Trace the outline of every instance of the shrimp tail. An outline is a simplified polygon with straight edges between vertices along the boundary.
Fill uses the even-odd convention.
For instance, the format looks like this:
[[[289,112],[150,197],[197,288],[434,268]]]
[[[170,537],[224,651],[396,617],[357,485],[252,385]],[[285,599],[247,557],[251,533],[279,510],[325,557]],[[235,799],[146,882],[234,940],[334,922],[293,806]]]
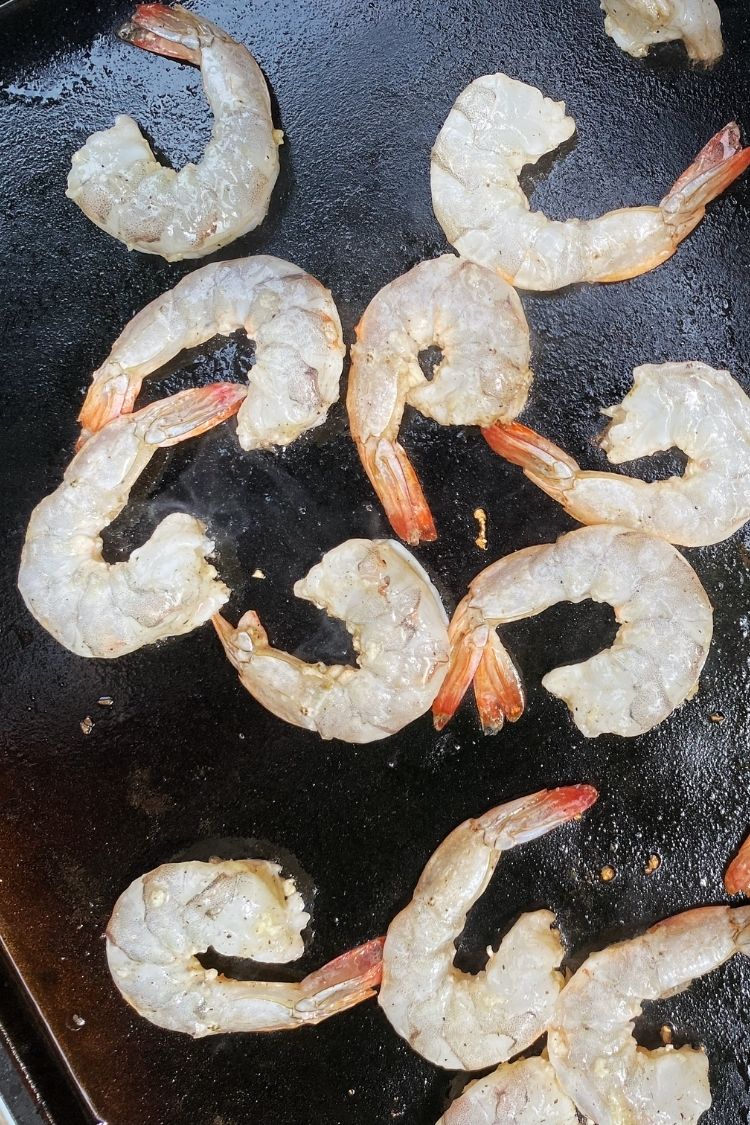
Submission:
[[[677,180],[659,205],[666,222],[675,229],[676,241],[681,241],[697,224],[702,218],[707,204],[719,195],[750,166],[750,147],[742,148],[739,126],[736,122],[731,122],[711,138],[688,168]]]
[[[254,651],[268,646],[268,637],[256,612],[251,610],[243,615],[236,628],[218,613],[213,616],[211,620],[228,659],[237,670],[241,671],[243,665],[249,662]]]
[[[300,984],[304,996],[295,1006],[295,1014],[302,1022],[315,1024],[335,1014],[346,1010],[373,996],[381,980],[384,937],[379,937],[347,952],[307,976]]]
[[[744,840],[735,857],[728,866],[724,878],[724,883],[727,893],[731,895],[750,894],[750,836]]]
[[[510,656],[494,631],[490,631],[487,643],[482,653],[474,678],[473,687],[483,732],[488,735],[499,732],[505,721],[516,722],[524,712],[525,700],[521,678]]]
[[[364,441],[358,441],[357,446],[363,466],[384,508],[392,527],[399,537],[411,545],[416,545],[420,542],[434,541],[437,537],[434,521],[416,473],[400,443],[376,437],[371,437]]]
[[[172,8],[159,3],[138,4],[132,18],[121,27],[118,34],[121,39],[147,51],[194,65],[201,65],[201,49],[198,30],[203,23],[195,15],[177,6]]]
[[[96,373],[85,397],[78,419],[81,425],[81,432],[76,447],[77,451],[91,435],[99,430],[111,420],[123,414],[132,412],[141,383],[130,379],[118,368],[107,372],[102,369]]]
[[[236,413],[246,397],[247,388],[234,383],[218,383],[187,390],[146,406],[133,416],[138,422],[142,438],[146,443],[164,448],[171,446],[209,430]]]
[[[506,803],[488,811],[475,822],[481,828],[488,843],[496,845],[504,851],[542,836],[567,821],[578,818],[597,801],[599,794],[593,786],[586,784],[577,784],[537,792]]]
[[[451,645],[447,672],[440,689],[433,703],[433,724],[436,730],[442,730],[455,713],[474,678],[488,642],[489,628],[485,622],[470,611],[467,597],[458,606],[449,628],[449,637]]]
[[[541,489],[560,503],[564,503],[565,493],[580,472],[580,467],[568,454],[548,440],[522,424],[515,422],[508,424],[496,423],[480,431],[491,449],[506,460],[521,467],[528,478]]]

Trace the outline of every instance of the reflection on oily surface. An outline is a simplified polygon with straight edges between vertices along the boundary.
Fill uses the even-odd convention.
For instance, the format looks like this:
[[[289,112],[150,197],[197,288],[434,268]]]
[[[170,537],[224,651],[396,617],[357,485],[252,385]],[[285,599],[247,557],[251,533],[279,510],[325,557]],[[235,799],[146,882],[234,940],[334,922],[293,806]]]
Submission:
[[[60,479],[78,433],[76,418],[89,378],[130,316],[192,268],[126,252],[63,197],[70,157],[89,133],[130,112],[174,165],[199,157],[211,127],[196,71],[130,49],[111,35],[131,9],[37,2],[0,16],[0,286],[5,294],[0,340],[6,472],[0,482],[3,523],[2,741],[0,931],[77,1079],[103,1119],[122,1125],[337,1122],[431,1124],[443,1112],[451,1079],[409,1051],[371,1002],[298,1035],[236,1036],[195,1042],[150,1026],[124,1006],[107,973],[101,936],[115,900],[132,879],[206,837],[260,837],[292,852],[317,885],[309,967],[382,932],[408,900],[429,855],[455,825],[501,801],[546,786],[588,781],[602,794],[583,822],[509,855],[469,919],[465,939],[472,949],[494,942],[518,914],[545,906],[556,913],[573,958],[680,910],[724,899],[720,875],[750,823],[746,783],[748,530],[713,547],[685,552],[715,605],[715,635],[698,694],[655,731],[634,740],[584,739],[540,682],[551,666],[589,654],[612,640],[612,617],[589,605],[558,607],[507,632],[528,690],[527,714],[494,738],[483,738],[469,706],[439,735],[426,717],[376,747],[330,744],[276,721],[243,692],[209,628],[114,662],[84,661],[65,652],[26,614],[14,582],[30,510]],[[604,36],[599,13],[570,0],[552,14],[545,0],[486,7],[385,2],[366,7],[286,2],[252,9],[236,0],[201,0],[199,8],[251,47],[270,82],[275,124],[285,130],[280,176],[263,226],[220,252],[223,259],[262,251],[296,262],[332,289],[347,337],[376,290],[418,262],[448,250],[431,210],[429,150],[457,94],[477,75],[501,69],[565,101],[578,126],[578,143],[536,182],[532,202],[553,217],[589,216],[653,198],[655,182],[670,184],[710,132],[750,105],[750,84],[744,50],[750,16],[739,2],[722,5],[727,54],[709,74],[689,68],[676,45],[635,63]],[[282,453],[242,453],[228,429],[203,436],[192,450],[166,452],[122,516],[112,550],[128,553],[168,511],[189,507],[217,541],[216,566],[234,592],[227,613],[253,608],[274,627],[274,643],[292,651],[322,629],[310,659],[340,658],[320,613],[292,596],[292,585],[330,548],[350,537],[388,535],[388,525],[364,476],[339,402],[324,425]],[[530,326],[535,383],[523,420],[581,459],[601,427],[599,407],[623,398],[638,363],[695,358],[730,370],[747,391],[750,370],[746,290],[749,188],[742,181],[723,196],[670,262],[636,281],[521,297]],[[507,552],[551,540],[574,525],[555,504],[484,446],[476,431],[442,427],[408,413],[401,431],[435,515],[440,539],[415,551],[452,611],[477,571]],[[739,1125],[746,1114],[748,968],[739,958],[675,999],[648,1006],[644,1040],[669,1021],[677,1041],[700,1041],[709,1053],[714,1100],[706,1125]],[[196,379],[224,377],[222,363],[208,354]],[[487,512],[487,551],[477,548],[476,508]],[[175,373],[148,393],[182,388]],[[593,449],[586,464],[605,469],[605,456]]]

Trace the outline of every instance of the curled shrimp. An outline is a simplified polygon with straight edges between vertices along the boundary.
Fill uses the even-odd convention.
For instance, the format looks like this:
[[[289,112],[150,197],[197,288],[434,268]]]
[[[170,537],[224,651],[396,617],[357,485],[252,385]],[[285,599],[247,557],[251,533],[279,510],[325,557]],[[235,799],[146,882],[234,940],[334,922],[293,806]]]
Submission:
[[[597,799],[597,791],[587,784],[542,791],[508,802],[460,825],[440,844],[423,871],[411,901],[388,927],[383,954],[383,979],[378,1001],[395,1030],[422,1056],[441,1067],[476,1071],[507,1059],[529,1046],[544,1032],[564,980],[558,968],[564,955],[553,913],[545,909],[522,915],[503,939],[497,951],[490,950],[486,968],[474,976],[460,972],[453,964],[458,940],[470,910],[486,889],[502,853],[543,835],[587,810]]]
[[[309,601],[344,622],[352,635],[358,666],[309,664],[271,646],[255,612],[246,612],[235,629],[218,614],[212,619],[227,656],[238,672],[243,686],[266,708],[288,723],[318,732],[322,738],[362,744],[392,735],[429,710],[444,676],[448,658],[447,618],[441,600],[426,572],[401,544],[385,540],[351,539],[329,551],[293,589],[296,596]]]
[[[605,31],[623,51],[637,58],[645,56],[653,45],[682,39],[689,59],[710,66],[722,56],[724,48],[721,31],[721,16],[715,0],[601,0],[601,7],[605,14]]]
[[[580,1120],[573,1103],[564,1092],[550,1063],[542,1057],[533,1057],[502,1064],[489,1075],[469,1083],[440,1119],[436,1125],[578,1125]]]
[[[120,30],[120,37],[140,48],[200,67],[205,93],[214,116],[212,135],[199,164],[188,164],[178,172],[159,163],[134,119],[120,114],[111,128],[94,133],[74,155],[66,193],[94,223],[133,250],[160,255],[170,261],[208,255],[256,227],[265,216],[279,169],[278,148],[283,134],[273,127],[269,94],[263,74],[249,51],[207,20],[180,7],[151,3],[138,5],[131,20]]]
[[[529,330],[517,293],[492,272],[448,254],[422,263],[380,290],[370,303],[356,329],[357,340],[353,347],[347,402],[351,432],[366,471],[396,533],[410,544],[437,538],[432,516],[414,469],[397,437],[406,404],[443,425],[481,425],[512,421],[524,407],[531,383]],[[419,363],[420,353],[436,345],[443,355],[430,380],[425,377]]]
[[[548,1054],[561,1084],[581,1112],[599,1125],[694,1125],[711,1104],[707,1059],[703,1050],[688,1046],[647,1050],[637,1045],[632,1025],[640,1014],[642,1001],[668,997],[684,990],[692,980],[714,970],[737,953],[750,954],[750,909],[716,906],[690,910],[667,919],[632,940],[620,942],[589,956],[561,992],[548,1029]]]
[[[450,624],[451,662],[433,707],[435,726],[440,730],[453,714],[472,680],[483,729],[492,734],[502,727],[504,718],[514,721],[523,713],[524,701],[520,677],[494,630],[498,625],[533,616],[561,601],[580,602],[589,599],[611,605],[620,626],[613,645],[584,662],[553,669],[541,681],[549,692],[567,703],[575,724],[587,738],[608,732],[630,737],[642,734],[661,722],[696,689],[712,636],[712,607],[693,568],[673,546],[651,535],[614,526],[595,526],[573,530],[552,543],[518,550],[486,568],[472,581]]]
[[[563,450],[521,424],[495,425],[482,432],[494,451],[523,468],[526,476],[561,504],[572,517],[583,524],[610,523],[650,532],[671,542],[691,547],[716,543],[728,537],[750,518],[750,400],[730,374],[696,362],[643,365],[635,369],[633,387],[620,404],[602,411],[612,420],[599,440],[611,463],[618,464],[676,446],[689,458],[684,475],[649,483],[615,473],[584,471]]]
[[[305,948],[301,934],[310,919],[293,881],[282,877],[279,866],[264,860],[167,863],[134,880],[118,899],[106,930],[106,950],[110,972],[123,997],[139,1014],[160,1027],[198,1037],[228,1032],[255,1032],[285,1030],[318,1023],[373,996],[381,975],[382,939],[376,939],[341,956],[296,983],[230,979],[211,968],[204,968],[196,956],[211,948],[221,955],[281,964],[299,958]]]
[[[255,342],[256,362],[249,372],[247,397],[238,414],[238,438],[244,450],[289,444],[307,430],[323,423],[329,407],[337,400],[345,347],[338,312],[328,289],[297,266],[270,256],[258,256],[209,264],[187,275],[177,285],[144,307],[125,327],[102,365],[95,371],[80,416],[83,440],[118,415],[132,410],[143,380],[181,352],[220,335],[228,335],[242,328]]]
[[[218,384],[186,391],[113,421],[76,454],[66,471],[62,484],[33,510],[22,553],[18,584],[26,605],[36,620],[64,646],[80,656],[106,658],[118,657],[162,638],[184,634],[207,621],[228,599],[229,592],[205,557],[214,549],[202,523],[186,513],[170,513],[127,561],[109,565],[103,559],[100,533],[125,507],[131,490],[158,448],[167,447],[208,430],[236,412],[245,395],[245,389],[233,384]]]
[[[569,139],[576,129],[573,120],[565,114],[565,104],[545,98],[538,89],[500,73],[477,78],[457,98],[432,150],[431,179],[434,212],[448,239],[462,256],[498,271],[510,283],[523,289],[552,290],[578,282],[619,281],[653,269],[672,255],[682,241],[704,217],[706,205],[738,177],[750,163],[750,148],[742,149],[738,124],[730,123],[710,140],[657,206],[613,210],[593,220],[550,221],[542,212],[533,212],[518,180],[520,170]]]

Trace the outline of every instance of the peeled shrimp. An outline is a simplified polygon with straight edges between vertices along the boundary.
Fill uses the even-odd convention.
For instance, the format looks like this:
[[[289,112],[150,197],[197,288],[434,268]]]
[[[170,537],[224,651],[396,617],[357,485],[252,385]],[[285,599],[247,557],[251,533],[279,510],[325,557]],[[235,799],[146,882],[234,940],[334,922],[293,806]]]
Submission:
[[[401,544],[385,540],[351,539],[329,551],[293,589],[296,596],[309,601],[345,623],[352,636],[359,666],[311,664],[271,646],[255,612],[246,613],[235,629],[218,614],[213,619],[228,658],[239,673],[242,685],[269,711],[293,725],[317,731],[322,738],[364,743],[387,737],[428,711],[444,676],[448,658],[447,618],[440,598],[426,572]]]
[[[711,1104],[707,1059],[703,1050],[687,1046],[645,1050],[633,1039],[633,1024],[641,1012],[641,1001],[668,997],[684,990],[692,980],[714,970],[737,953],[750,954],[750,907],[735,909],[717,906],[690,910],[660,922],[638,938],[614,944],[588,958],[562,991],[549,1026],[548,1053],[560,1082],[579,1110],[600,1125],[694,1125]]]
[[[369,304],[357,328],[357,341],[353,347],[347,402],[351,431],[366,471],[396,533],[411,544],[436,538],[434,523],[416,473],[397,437],[406,404],[443,425],[481,425],[512,421],[524,407],[532,380],[528,326],[517,293],[491,271],[446,254],[434,260],[423,262],[382,289]],[[430,382],[422,373],[418,354],[434,345],[442,349],[442,358]]]
[[[634,386],[621,403],[602,412],[613,420],[599,440],[611,463],[618,464],[675,446],[689,457],[684,475],[650,483],[613,473],[584,471],[565,452],[521,424],[497,425],[482,431],[493,450],[522,467],[527,477],[560,503],[573,518],[585,524],[612,523],[646,531],[683,546],[700,546],[724,540],[750,519],[750,400],[730,374],[696,362],[644,365],[634,370]]]
[[[498,271],[508,282],[523,289],[552,290],[578,282],[617,281],[638,275],[666,261],[704,216],[706,205],[732,183],[750,163],[750,148],[742,149],[738,125],[732,122],[711,139],[657,207],[630,207],[609,212],[593,220],[551,221],[541,212],[533,212],[517,178],[521,169],[568,140],[576,130],[573,120],[565,114],[565,104],[545,98],[538,89],[498,73],[477,78],[458,96],[432,150],[431,177],[434,212],[450,243],[466,258]]]
[[[750,835],[742,843],[738,852],[727,868],[724,879],[725,888],[728,894],[733,895],[742,894],[746,895],[750,894]]]
[[[470,583],[469,592],[457,609],[450,626],[452,649],[449,670],[433,706],[435,726],[440,730],[452,716],[472,680],[483,729],[490,734],[500,729],[505,717],[513,721],[523,713],[524,701],[520,678],[494,630],[498,625],[533,616],[561,601],[579,602],[589,599],[611,605],[620,626],[612,647],[581,663],[554,669],[542,679],[543,687],[567,703],[575,724],[587,738],[608,732],[630,737],[642,734],[661,722],[696,689],[712,636],[712,606],[694,570],[673,546],[655,537],[614,525],[580,528],[560,537],[556,542],[514,552],[485,569]]]
[[[331,294],[314,278],[295,265],[270,256],[259,256],[209,264],[187,275],[176,286],[147,305],[126,325],[103,364],[95,373],[80,415],[82,440],[121,413],[132,410],[143,380],[185,349],[193,348],[217,335],[228,335],[241,328],[255,341],[256,361],[248,373],[248,395],[238,415],[238,438],[244,450],[287,444],[325,420],[329,406],[337,400],[344,353],[341,325]]]
[[[597,791],[587,784],[538,792],[506,803],[460,825],[438,847],[422,873],[412,899],[388,927],[383,954],[383,979],[378,1001],[393,1027],[417,1052],[437,1066],[474,1071],[504,1061],[530,1045],[544,1032],[564,980],[558,970],[564,954],[552,912],[543,909],[520,917],[494,952],[490,949],[486,968],[473,977],[455,968],[456,941],[463,930],[469,911],[486,889],[502,853],[543,835],[582,813],[597,800]]]
[[[469,1083],[436,1125],[578,1125],[580,1119],[573,1104],[562,1089],[551,1065],[544,1058],[534,1057],[501,1065],[489,1075]]]
[[[112,422],[84,446],[67,468],[62,484],[36,507],[30,519],[22,554],[18,585],[27,607],[40,624],[70,651],[85,657],[114,658],[165,637],[184,634],[208,620],[227,600],[230,593],[206,558],[214,548],[201,522],[185,513],[171,513],[159,524],[148,541],[132,553],[128,561],[110,565],[103,560],[100,532],[125,508],[131,489],[158,449],[170,446],[208,430],[237,411],[246,391],[235,384],[218,384],[177,394]]]
[[[180,7],[155,4],[139,4],[131,21],[120,30],[120,37],[140,48],[200,67],[204,90],[215,120],[211,137],[199,164],[188,164],[178,172],[160,164],[135,121],[130,116],[118,115],[112,128],[94,133],[74,155],[66,193],[94,223],[132,249],[160,255],[170,261],[208,255],[256,227],[264,219],[279,167],[277,148],[283,135],[273,127],[269,94],[263,74],[249,51],[207,20]]]
[[[282,878],[279,866],[265,860],[250,860],[167,863],[134,880],[118,899],[106,931],[107,960],[113,979],[126,1001],[142,1016],[161,1027],[198,1037],[227,1032],[255,1032],[291,1029],[317,1023],[372,996],[381,975],[382,938],[348,952],[296,983],[231,979],[201,965],[196,955],[213,948],[219,954],[270,963],[285,963],[301,957],[305,946],[301,935],[310,918],[292,879]]]
[[[708,65],[715,63],[723,54],[720,12],[714,0],[601,0],[601,7],[605,14],[605,31],[622,50],[637,58],[645,56],[654,44],[683,39],[688,56],[694,61]]]

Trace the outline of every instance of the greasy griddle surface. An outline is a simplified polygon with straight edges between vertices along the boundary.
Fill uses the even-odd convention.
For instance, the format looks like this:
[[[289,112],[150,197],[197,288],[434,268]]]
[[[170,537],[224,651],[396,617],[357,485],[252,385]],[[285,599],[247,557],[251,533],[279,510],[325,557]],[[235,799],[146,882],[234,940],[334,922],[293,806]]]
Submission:
[[[326,742],[275,720],[241,689],[210,627],[113,662],[81,660],[62,649],[29,617],[14,587],[25,524],[34,505],[59,482],[77,434],[76,417],[90,373],[132,314],[200,263],[174,264],[128,251],[89,222],[63,194],[71,154],[89,133],[130,111],[177,166],[200,154],[210,123],[197,71],[127,48],[111,35],[130,5],[39,3],[0,16],[0,388],[4,446],[2,491],[4,634],[0,648],[3,742],[0,830],[2,936],[82,1088],[103,1119],[121,1125],[433,1123],[444,1106],[452,1078],[412,1053],[372,1002],[310,1031],[199,1041],[161,1031],[130,1013],[108,978],[101,934],[115,898],[133,877],[202,840],[252,836],[291,854],[317,887],[311,938],[300,973],[385,930],[436,845],[456,823],[512,796],[561,782],[593,781],[602,797],[585,819],[509,856],[470,920],[461,964],[472,965],[519,912],[546,904],[556,910],[573,956],[689,906],[722,901],[722,867],[750,825],[747,781],[750,529],[711,549],[687,551],[717,609],[715,638],[697,696],[645,738],[585,740],[539,682],[546,670],[608,645],[615,629],[606,607],[564,605],[505,632],[527,682],[528,712],[517,725],[484,739],[470,705],[442,735],[424,718],[387,742],[359,748]],[[200,8],[251,47],[268,76],[286,141],[270,214],[260,230],[223,250],[224,259],[262,250],[298,262],[332,289],[348,335],[378,287],[447,247],[430,208],[429,149],[456,95],[474,77],[500,68],[566,101],[579,127],[578,142],[537,181],[534,202],[556,218],[656,200],[714,131],[735,115],[750,132],[749,11],[741,0],[722,2],[728,54],[710,74],[691,70],[678,47],[635,63],[606,38],[595,0],[346,4],[202,0]],[[110,559],[124,556],[169,510],[184,509],[206,519],[217,542],[218,567],[235,591],[230,614],[254,606],[276,643],[329,661],[347,651],[342,631],[290,594],[292,585],[329,548],[350,536],[385,536],[390,531],[359,466],[339,403],[327,423],[279,455],[240,452],[230,425],[159,457],[106,542]],[[591,439],[599,428],[598,407],[620,400],[638,363],[696,358],[730,369],[748,388],[749,191],[747,178],[720,200],[672,261],[629,283],[522,297],[531,327],[535,383],[526,419],[593,467],[606,464]],[[477,570],[508,551],[549,540],[573,526],[557,506],[491,453],[474,429],[445,429],[412,415],[403,430],[437,520],[440,539],[416,552],[452,608]],[[715,1103],[706,1123],[740,1125],[748,1111],[750,965],[737,959],[677,999],[647,1007],[642,1030],[647,1043],[668,1020],[678,1041],[701,1041],[709,1052]],[[199,381],[241,374],[248,350],[233,340],[149,385],[142,401]],[[488,551],[474,547],[476,506],[488,511]],[[654,875],[643,873],[652,852],[663,860]],[[605,863],[618,872],[607,885],[598,876]],[[88,715],[96,724],[87,738],[78,725]]]

